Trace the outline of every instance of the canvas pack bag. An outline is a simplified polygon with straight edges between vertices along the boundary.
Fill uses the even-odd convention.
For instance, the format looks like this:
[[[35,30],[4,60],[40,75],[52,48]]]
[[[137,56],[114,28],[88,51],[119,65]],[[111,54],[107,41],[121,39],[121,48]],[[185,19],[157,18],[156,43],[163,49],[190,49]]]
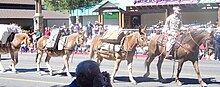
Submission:
[[[57,29],[52,29],[51,34],[49,38],[46,43],[47,43],[46,46],[46,48],[50,50],[51,48],[51,50],[56,49],[57,49],[59,38],[60,40],[61,34],[60,29],[56,28]]]
[[[120,44],[121,39],[125,36],[124,32],[120,29],[114,29],[110,30],[110,29],[106,31],[101,38],[101,41],[108,43],[115,44]]]

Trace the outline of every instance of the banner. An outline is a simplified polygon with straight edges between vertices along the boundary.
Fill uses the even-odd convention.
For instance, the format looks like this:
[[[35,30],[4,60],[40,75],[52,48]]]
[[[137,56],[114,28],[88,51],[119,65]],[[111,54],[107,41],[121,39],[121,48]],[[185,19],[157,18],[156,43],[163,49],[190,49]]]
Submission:
[[[137,5],[161,5],[176,4],[192,4],[197,3],[201,0],[134,0],[134,4]]]

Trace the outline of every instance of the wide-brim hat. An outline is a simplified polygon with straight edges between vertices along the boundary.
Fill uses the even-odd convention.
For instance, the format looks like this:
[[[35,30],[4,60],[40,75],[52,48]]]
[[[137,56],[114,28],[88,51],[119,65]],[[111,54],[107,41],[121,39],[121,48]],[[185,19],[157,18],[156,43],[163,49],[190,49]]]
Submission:
[[[179,6],[174,6],[173,9],[173,11],[180,11],[181,10]]]

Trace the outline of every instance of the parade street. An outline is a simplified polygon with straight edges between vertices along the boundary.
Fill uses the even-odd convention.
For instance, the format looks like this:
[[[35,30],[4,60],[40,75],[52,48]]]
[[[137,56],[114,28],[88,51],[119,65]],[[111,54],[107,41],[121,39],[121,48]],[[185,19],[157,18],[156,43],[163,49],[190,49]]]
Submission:
[[[69,62],[70,64],[70,71],[73,76],[73,78],[68,77],[65,73],[55,73],[55,75],[54,76],[50,76],[47,69],[44,61],[45,57],[45,54],[42,59],[41,66],[41,71],[42,75],[40,77],[40,75],[36,73],[36,68],[35,57],[36,53],[24,53],[20,54],[19,52],[19,63],[16,65],[17,73],[13,73],[9,70],[8,66],[9,66],[11,62],[10,57],[7,53],[7,55],[2,55],[2,59],[1,60],[5,69],[6,69],[6,72],[0,73],[0,87],[62,87],[69,84],[74,78],[75,80],[75,69],[77,64],[81,61],[88,59],[88,55],[84,55],[80,54],[75,55],[71,63],[71,58]],[[184,63],[182,71],[180,74],[180,79],[183,83],[183,85],[181,86],[177,86],[174,82],[174,78],[172,78],[173,61],[169,60],[165,60],[162,66],[162,74],[164,78],[167,82],[166,83],[162,83],[158,82],[157,77],[157,69],[156,67],[157,59],[154,60],[151,65],[151,73],[149,77],[148,78],[144,78],[143,76],[144,72],[144,62],[145,58],[134,57],[133,66],[133,75],[138,84],[136,85],[131,84],[128,79],[127,65],[127,61],[122,61],[120,65],[119,70],[116,74],[115,81],[115,83],[112,83],[113,87],[200,87],[199,82],[198,84],[197,76],[194,70],[193,66],[191,62],[188,62]],[[220,85],[220,61],[214,60],[209,61],[205,60],[201,60],[200,62],[199,60],[199,66],[203,80],[208,84],[208,87],[219,87]],[[52,68],[55,72],[63,68],[63,61],[62,57],[56,57],[51,59],[50,63]],[[111,74],[113,70],[114,66],[114,62],[113,61],[103,60],[100,67],[102,72],[103,71],[107,71]],[[175,71],[175,75],[176,73],[177,63],[176,62]]]

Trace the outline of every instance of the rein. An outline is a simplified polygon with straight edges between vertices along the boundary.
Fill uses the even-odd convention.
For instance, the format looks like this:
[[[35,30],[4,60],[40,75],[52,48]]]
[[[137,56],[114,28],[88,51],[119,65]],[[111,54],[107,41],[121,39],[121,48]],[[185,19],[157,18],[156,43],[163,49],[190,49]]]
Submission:
[[[187,30],[193,42],[199,47],[199,45],[194,39],[189,31],[190,30]]]

